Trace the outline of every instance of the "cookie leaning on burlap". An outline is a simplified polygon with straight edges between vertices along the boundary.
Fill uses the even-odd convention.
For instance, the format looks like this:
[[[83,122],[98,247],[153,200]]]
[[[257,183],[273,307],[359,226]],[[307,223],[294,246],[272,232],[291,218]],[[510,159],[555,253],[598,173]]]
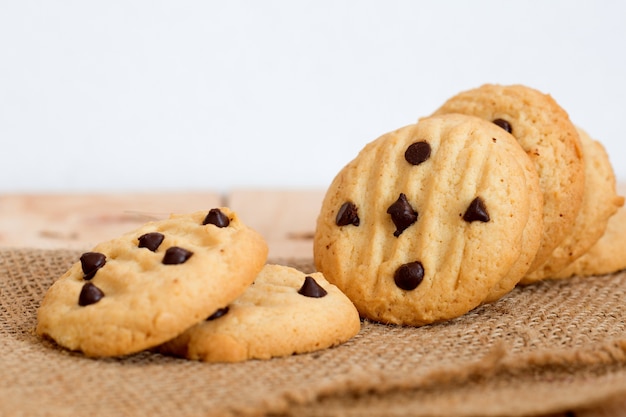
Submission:
[[[626,269],[626,207],[622,206],[617,211],[609,220],[604,233],[599,240],[580,257],[557,274],[555,278],[565,278],[573,276],[586,276],[610,274],[621,270]],[[622,189],[621,192],[626,193],[626,189]]]
[[[315,351],[344,343],[360,331],[360,321],[358,313],[351,301],[335,286],[328,283],[321,273],[305,274],[295,268],[279,265],[268,264],[262,270],[253,283],[240,297],[217,311],[206,320],[192,327],[179,336],[157,348],[160,352],[208,362],[236,362],[252,359],[263,359]]]
[[[340,171],[329,187],[318,218],[314,240],[314,258],[316,267],[354,302],[361,315],[376,321],[407,325],[422,325],[459,316],[485,302],[492,301],[512,289],[529,268],[539,246],[542,230],[542,200],[537,173],[532,163],[513,136],[497,126],[476,117],[461,115],[443,115],[423,119],[418,123],[391,132],[366,145],[357,156]]]
[[[624,198],[617,195],[615,178],[609,158],[602,144],[590,138],[584,130],[578,129],[585,161],[585,189],[582,204],[574,225],[568,236],[560,243],[542,265],[523,279],[521,283],[532,282],[544,278],[566,278],[572,274],[567,271],[567,267],[588,251],[604,234],[609,220],[624,203]]]
[[[478,88],[460,93],[446,101],[434,114],[459,113],[477,116],[500,126],[512,134],[531,158],[538,172],[544,200],[543,214],[544,218],[544,232],[540,248],[529,272],[536,270],[548,259],[555,248],[569,235],[581,206],[584,190],[584,163],[579,136],[568,115],[551,96],[522,85],[507,86],[487,84]],[[546,277],[534,275],[532,282]]]
[[[226,207],[187,215],[172,215],[169,219],[148,223],[133,231],[98,245],[90,252],[83,254],[77,262],[49,288],[38,311],[37,333],[51,338],[58,344],[71,350],[79,350],[89,356],[99,357],[130,354],[158,345],[176,336],[233,300],[247,288],[264,265],[268,250],[266,243],[259,234],[242,223],[238,216]]]

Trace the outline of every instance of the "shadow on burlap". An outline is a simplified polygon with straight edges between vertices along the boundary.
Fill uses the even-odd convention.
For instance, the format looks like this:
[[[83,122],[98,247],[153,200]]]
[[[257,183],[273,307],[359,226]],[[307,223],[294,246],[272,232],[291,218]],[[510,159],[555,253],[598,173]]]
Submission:
[[[0,415],[116,416],[133,415],[170,416],[240,415],[245,416],[346,416],[529,415],[554,413],[593,405],[626,392],[626,273],[541,283],[517,289],[496,303],[481,307],[454,321],[417,328],[407,328],[364,322],[360,333],[346,344],[310,354],[234,364],[206,364],[145,352],[121,358],[93,359],[60,348],[34,334],[37,308],[47,288],[80,256],[76,251],[5,249],[0,251]],[[310,260],[282,260],[309,273],[313,268]]]

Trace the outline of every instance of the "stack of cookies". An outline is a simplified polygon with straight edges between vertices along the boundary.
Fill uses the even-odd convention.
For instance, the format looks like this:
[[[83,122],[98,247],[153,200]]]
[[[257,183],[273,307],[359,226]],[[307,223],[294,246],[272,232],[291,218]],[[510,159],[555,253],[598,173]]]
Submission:
[[[583,270],[593,275],[588,263],[577,265],[605,233],[609,219],[624,202],[617,194],[612,167],[602,146],[573,124],[564,110],[549,96],[525,86],[486,85],[451,98],[430,116],[371,141],[339,172],[328,189],[317,220],[313,252],[317,272],[309,275],[291,267],[267,264],[268,244],[226,207],[151,222],[116,239],[104,242],[82,256],[47,292],[38,312],[37,332],[64,347],[94,357],[125,355],[148,350],[211,362],[235,362],[253,358],[262,359],[313,351],[340,344],[360,332],[359,316],[382,323],[418,326],[459,317],[480,305],[501,299],[519,284],[529,284],[546,279],[567,278]]]
[[[37,333],[68,349],[81,351],[88,356],[99,357],[127,355],[148,349],[188,358],[212,362],[235,362],[254,358],[263,359],[317,350],[345,342],[360,331],[359,314],[349,299],[320,273],[306,274],[288,266],[266,264],[268,245],[258,233],[244,224],[236,214],[227,208],[216,208],[209,211],[182,215],[172,215],[169,219],[149,223],[120,237],[97,245],[92,251],[82,254],[75,264],[49,288],[38,311]]]
[[[575,264],[603,235],[609,219],[624,202],[617,194],[612,169],[604,148],[571,122],[567,113],[548,95],[524,86],[485,85],[452,97],[430,116],[385,135],[366,145],[357,156],[340,171],[328,189],[318,218],[314,243],[315,266],[354,302],[361,316],[379,322],[417,326],[457,317],[482,304],[498,300],[519,284],[530,284],[544,279],[567,278],[576,270]]]

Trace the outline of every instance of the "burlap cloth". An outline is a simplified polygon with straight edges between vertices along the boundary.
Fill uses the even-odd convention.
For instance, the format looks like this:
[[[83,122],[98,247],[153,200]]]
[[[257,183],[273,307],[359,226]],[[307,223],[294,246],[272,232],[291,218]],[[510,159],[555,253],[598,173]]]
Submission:
[[[517,289],[495,304],[483,306],[451,322],[418,328],[404,328],[364,322],[358,335],[342,346],[310,354],[234,364],[205,364],[146,352],[122,358],[92,359],[64,350],[34,335],[37,308],[48,286],[78,258],[76,251],[18,250],[0,249],[0,416],[78,415],[93,416],[148,415],[152,416],[283,415],[323,416],[414,415],[531,415],[553,413],[592,405],[626,393],[626,273],[542,283]],[[310,260],[284,262],[311,271]]]

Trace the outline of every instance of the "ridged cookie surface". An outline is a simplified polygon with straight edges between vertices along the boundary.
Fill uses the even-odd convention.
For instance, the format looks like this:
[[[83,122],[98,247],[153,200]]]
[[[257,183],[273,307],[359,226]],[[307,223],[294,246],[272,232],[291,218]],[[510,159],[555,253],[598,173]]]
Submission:
[[[529,272],[539,268],[546,261],[553,251],[570,232],[576,220],[582,201],[584,190],[584,163],[580,141],[578,134],[568,115],[551,96],[522,85],[507,86],[487,84],[478,88],[462,92],[451,98],[438,109],[434,114],[457,113],[473,115],[494,123],[510,132],[517,140],[530,157],[538,171],[544,202],[543,212],[544,220],[544,230],[541,245]],[[535,275],[536,280],[544,277]]]
[[[512,136],[500,128],[479,118],[461,115],[444,115],[429,118],[387,134],[365,146],[358,155],[339,172],[328,189],[318,218],[314,242],[314,258],[316,267],[354,302],[362,316],[381,322],[411,325],[421,325],[462,315],[480,304],[497,298],[512,288],[526,272],[535,256],[541,237],[541,212],[537,209],[542,203],[537,174],[529,158]]]

